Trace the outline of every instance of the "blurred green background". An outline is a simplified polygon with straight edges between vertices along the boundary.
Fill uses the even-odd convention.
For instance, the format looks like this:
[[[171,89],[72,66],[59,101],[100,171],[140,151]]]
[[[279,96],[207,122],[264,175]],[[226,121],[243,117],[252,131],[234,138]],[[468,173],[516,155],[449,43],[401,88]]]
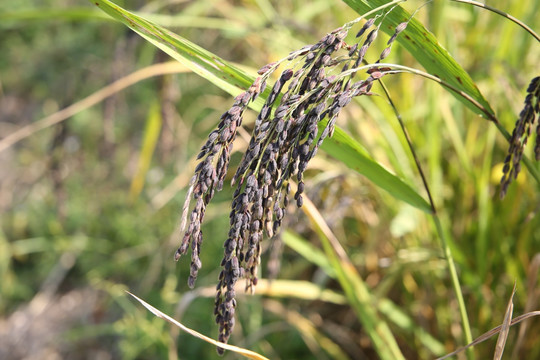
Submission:
[[[177,331],[138,305],[123,292],[127,289],[192,328],[214,338],[213,301],[232,193],[228,186],[212,201],[205,220],[201,270],[195,291],[188,288],[189,260],[172,261],[181,236],[177,229],[186,186],[193,170],[197,151],[232,102],[231,97],[207,81],[178,67],[179,73],[151,77],[118,92],[62,122],[28,136],[0,153],[0,358],[141,359],[218,359],[214,347]],[[539,185],[524,170],[503,201],[498,199],[498,183],[508,144],[492,124],[470,112],[441,87],[411,75],[399,75],[385,80],[415,145],[448,235],[458,269],[474,338],[501,323],[515,281],[514,315],[539,309],[540,223]],[[410,322],[398,322],[395,310],[384,314],[406,358],[435,358],[464,344],[457,307],[439,241],[427,215],[397,201],[321,151],[307,169],[306,191],[338,238],[379,303],[390,300]],[[0,3],[0,138],[79,101],[119,79],[170,58],[86,1],[24,1]],[[277,1],[255,0],[191,1],[117,1],[119,5],[164,26],[250,72],[283,57],[359,15],[340,1]],[[446,1],[434,1],[416,15],[473,78],[503,124],[510,132],[523,104],[525,90],[530,80],[539,74],[540,45],[518,26],[484,10]],[[288,289],[277,280],[285,295],[239,296],[238,323],[230,343],[247,347],[273,359],[370,359],[378,356],[347,302],[302,299],[304,281]],[[370,151],[373,157],[425,194],[393,112],[382,97],[359,98],[344,111],[337,123]],[[305,281],[341,294],[341,288],[317,259],[322,253],[318,237],[300,209],[288,214],[286,241],[294,238],[311,249],[300,254],[285,245],[278,279]],[[533,319],[523,334],[513,327],[507,344],[506,357],[540,358],[540,321]],[[539,1],[513,2],[498,0],[489,4],[522,19],[538,33]],[[397,44],[388,60],[400,64],[421,67]],[[494,338],[476,348],[478,358],[492,357]],[[230,166],[235,167],[247,142],[242,132]],[[423,2],[409,1],[402,6],[413,12]],[[375,45],[381,51],[388,37],[381,35]],[[248,132],[255,115],[251,112],[244,121]],[[267,257],[263,256],[262,277],[266,277]],[[367,60],[373,60],[379,52],[370,50]],[[227,352],[225,359],[238,358]]]

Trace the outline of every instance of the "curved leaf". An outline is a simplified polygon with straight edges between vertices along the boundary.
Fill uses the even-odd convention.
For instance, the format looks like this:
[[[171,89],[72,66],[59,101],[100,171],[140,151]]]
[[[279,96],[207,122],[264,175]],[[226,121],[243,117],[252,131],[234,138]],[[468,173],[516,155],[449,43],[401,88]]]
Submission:
[[[340,128],[336,127],[333,137],[325,141],[321,147],[331,156],[341,161],[350,168],[365,176],[369,179],[377,186],[391,194],[392,196],[428,213],[433,212],[427,201],[408,185],[382,167],[382,166],[370,158],[367,152],[363,147]]]
[[[129,12],[108,0],[91,1],[102,10],[115,19],[123,23],[147,40],[189,68],[194,72],[210,81],[224,90],[233,95],[237,95],[251,85],[254,78],[223,60],[216,55],[178,35],[141,17]]]

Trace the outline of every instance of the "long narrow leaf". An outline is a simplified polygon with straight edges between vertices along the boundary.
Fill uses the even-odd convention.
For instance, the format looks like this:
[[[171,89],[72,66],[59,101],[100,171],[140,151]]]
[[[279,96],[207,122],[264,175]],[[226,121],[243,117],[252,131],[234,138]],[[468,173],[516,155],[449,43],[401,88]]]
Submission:
[[[389,321],[405,331],[412,332],[417,339],[428,349],[435,355],[440,355],[444,353],[445,349],[443,344],[427,332],[421,327],[415,325],[412,319],[397,305],[387,298],[378,299],[375,305],[380,313],[387,317]],[[305,259],[323,269],[330,277],[335,279],[337,277],[335,269],[332,267],[331,260],[321,250],[314,248],[312,244],[300,236],[289,231],[284,231],[282,237],[285,244],[304,257]],[[259,284],[257,290],[259,292]]]
[[[189,68],[194,72],[215,84],[232,95],[236,95],[243,91],[251,85],[254,79],[239,69],[223,60],[214,54],[170,31],[130,12],[107,0],[97,0],[92,2],[102,10],[115,19],[123,23],[147,40]]]
[[[200,333],[185,326],[179,322],[157,309],[128,291],[125,291],[134,298],[140,303],[148,310],[156,316],[176,326],[187,333],[204,341],[227,350],[229,350],[241,355],[247,358],[255,360],[268,360],[267,358],[253,351],[227,344],[219,342]]]
[[[515,284],[509,301],[507,307],[506,311],[497,342],[493,359],[496,360],[501,360],[505,347],[506,342],[508,338],[509,332],[511,325],[513,310],[514,307],[513,300],[516,290],[516,284]]]
[[[355,312],[373,343],[381,359],[405,359],[387,323],[380,317],[374,304],[375,300],[368,287],[356,270],[345,251],[326,223],[323,217],[308,197],[305,197],[302,209],[308,217],[313,226],[318,234],[325,252],[340,284],[347,298],[350,305]]]
[[[130,196],[132,201],[138,197],[143,188],[145,181],[152,159],[162,127],[162,119],[160,105],[155,101],[150,107],[148,116],[143,134],[143,139],[137,165],[137,169],[130,186]]]
[[[334,135],[329,141],[325,141],[322,147],[328,154],[344,163],[350,168],[362,174],[372,181],[379,187],[385,190],[397,199],[404,201],[411,205],[428,213],[432,211],[430,205],[415,191],[411,187],[389,172],[376,162],[371,159],[364,148],[341,129],[336,128]]]
[[[254,78],[215,55],[193,43],[165,29],[127,11],[107,0],[95,0],[95,4],[109,15],[126,25],[153,44],[198,74],[232,95],[236,95],[250,86]],[[392,196],[429,213],[431,209],[425,200],[408,185],[400,179],[386,170],[375,161],[371,159],[363,149],[361,145],[337,127],[334,137],[325,141],[323,148],[329,154],[372,181],[379,187],[389,192]],[[255,106],[261,107],[266,94],[262,94]]]
[[[480,343],[485,341],[491,337],[497,334],[501,331],[503,326],[499,325],[478,337],[474,341],[463,347],[459,348],[451,353],[445,355],[445,356],[435,359],[438,360],[443,360],[453,356],[463,351]],[[511,320],[510,326],[512,326],[533,317],[540,316],[540,311],[534,311],[518,316]]]

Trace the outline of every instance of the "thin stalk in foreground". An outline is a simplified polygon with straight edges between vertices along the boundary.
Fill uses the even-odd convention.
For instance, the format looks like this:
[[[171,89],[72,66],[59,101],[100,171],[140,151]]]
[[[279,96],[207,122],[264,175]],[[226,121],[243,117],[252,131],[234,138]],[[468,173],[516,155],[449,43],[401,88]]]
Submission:
[[[185,326],[171,317],[167,315],[130,292],[126,290],[126,293],[130,295],[157,317],[163,319],[172,324],[176,326],[185,332],[206,342],[221,348],[232,351],[245,357],[254,360],[269,360],[269,359],[253,351],[242,348],[217,341]]]
[[[397,110],[392,100],[389,91],[381,79],[379,81],[392,108],[407,142],[408,146],[410,150],[422,180],[425,189],[427,194],[430,205],[432,210],[432,214],[436,215],[437,213],[431,193],[425,175],[421,166],[415,150],[412,145],[412,141],[408,132],[402,120],[401,114]]]
[[[379,81],[392,108],[402,130],[420,175],[428,197],[432,210],[432,217],[435,224],[450,274],[452,284],[458,303],[459,310],[466,343],[471,343],[473,340],[466,308],[460,284],[451,250],[448,245],[446,239],[437,211],[429,186],[419,160],[415,151],[410,137],[402,120],[401,116],[392,100],[387,88],[381,80]],[[471,360],[475,358],[472,348],[467,350],[468,358]]]
[[[451,251],[449,247],[438,215],[435,213],[432,217],[436,227],[448,266],[452,283],[457,300],[466,343],[470,343],[473,341],[472,334],[464,300],[459,281],[459,279]],[[474,353],[472,347],[467,350],[467,355],[469,359],[475,359]]]

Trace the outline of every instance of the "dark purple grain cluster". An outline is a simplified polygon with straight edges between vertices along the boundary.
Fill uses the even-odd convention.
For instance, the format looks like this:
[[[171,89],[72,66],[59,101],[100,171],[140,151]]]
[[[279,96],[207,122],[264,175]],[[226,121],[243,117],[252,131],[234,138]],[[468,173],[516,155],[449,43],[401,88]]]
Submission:
[[[228,167],[231,153],[237,129],[241,125],[243,113],[250,102],[254,100],[264,88],[264,80],[258,77],[254,84],[245,92],[237,96],[232,107],[222,115],[217,129],[211,132],[197,157],[200,161],[196,168],[192,179],[189,193],[185,203],[183,217],[187,216],[187,212],[192,193],[195,205],[191,212],[188,227],[183,237],[181,245],[177,250],[174,257],[176,261],[185,254],[191,244],[191,267],[188,282],[190,288],[194,287],[198,271],[202,265],[199,256],[203,238],[201,227],[207,205],[213,197],[216,191],[221,191]]]
[[[407,22],[401,22],[396,28],[393,35],[390,38],[387,42],[387,46],[382,52],[379,57],[379,61],[378,59],[377,64],[388,56],[391,50],[391,48],[395,40],[399,34],[403,31],[404,31],[408,24]]]
[[[217,287],[214,313],[219,329],[219,341],[227,342],[234,327],[236,306],[236,284],[240,278],[246,278],[246,291],[257,285],[263,237],[273,238],[272,247],[280,250],[278,233],[291,202],[300,208],[303,204],[305,186],[304,175],[310,161],[315,155],[325,139],[332,136],[338,115],[356,96],[370,95],[373,83],[391,69],[374,66],[364,73],[366,78],[360,79],[358,67],[364,63],[366,52],[378,35],[379,26],[375,26],[376,18],[367,21],[357,35],[359,43],[349,45],[344,40],[351,27],[339,28],[323,37],[319,42],[296,51],[280,62],[265,65],[257,72],[260,76],[248,91],[238,96],[230,110],[223,114],[218,128],[210,134],[199,155],[200,160],[192,180],[188,197],[195,201],[182,243],[175,256],[177,260],[191,245],[191,271],[188,283],[193,286],[201,263],[199,257],[202,240],[201,224],[207,205],[217,191],[221,190],[227,169],[237,128],[241,125],[242,115],[251,100],[263,91],[268,77],[285,61],[291,66],[282,71],[270,90],[263,106],[256,119],[249,144],[231,183],[236,186],[230,213],[230,226],[224,246],[224,252]],[[384,59],[390,52],[392,43],[398,34],[405,29],[406,23],[399,25],[379,59]],[[296,193],[291,194],[291,181],[298,182]],[[279,266],[277,257],[271,263],[274,271]],[[187,216],[189,205],[188,199],[183,211]]]
[[[532,79],[527,89],[527,95],[525,99],[525,104],[517,120],[510,140],[510,144],[507,155],[505,159],[503,170],[503,175],[501,179],[501,186],[500,197],[504,197],[510,184],[518,175],[521,169],[521,161],[524,148],[531,134],[531,130],[534,126],[540,114],[540,76]],[[540,120],[536,126],[535,159],[540,161]]]
[[[533,114],[528,114],[531,118],[529,121],[532,127],[535,121],[538,121],[536,128],[536,138],[534,150],[535,154],[535,160],[540,162],[540,76],[533,78],[527,90],[528,94],[526,100],[526,102],[532,110]]]

